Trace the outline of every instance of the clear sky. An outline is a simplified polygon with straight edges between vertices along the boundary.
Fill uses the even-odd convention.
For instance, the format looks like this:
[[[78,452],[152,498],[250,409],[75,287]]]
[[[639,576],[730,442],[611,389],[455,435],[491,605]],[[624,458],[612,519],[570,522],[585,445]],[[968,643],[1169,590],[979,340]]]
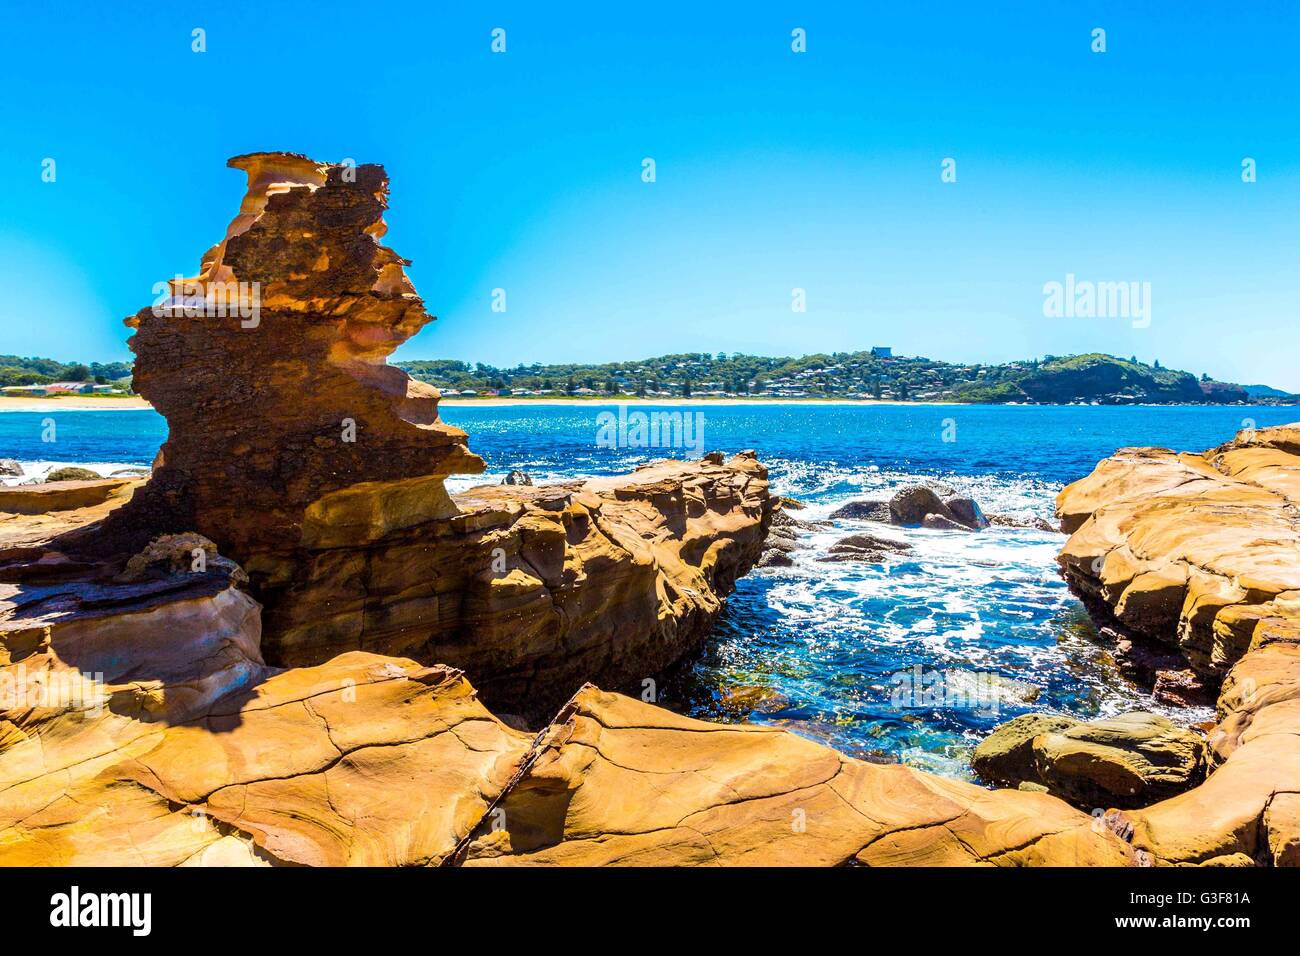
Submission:
[[[0,183],[0,352],[100,361],[128,357],[121,318],[151,303],[153,283],[196,267],[236,212],[244,176],[223,166],[229,155],[274,148],[386,165],[392,181],[387,242],[415,264],[407,271],[438,320],[397,354],[498,364],[631,359],[682,351],[799,354],[892,345],[897,353],[970,362],[1101,350],[1231,380],[1300,389],[1300,4],[1182,2],[473,4],[331,2],[83,3],[9,4],[0,36]],[[1151,282],[1151,320],[1044,317],[1043,285],[1072,273],[1080,280]],[[490,310],[492,289],[506,289],[508,312]],[[806,289],[807,312],[791,311],[791,289]],[[494,27],[506,29],[506,53],[490,52]],[[943,159],[956,159],[957,182],[940,182]],[[793,28],[806,29],[807,53],[791,51]],[[1243,158],[1256,160],[1258,182],[1242,183]],[[1093,28],[1106,29],[1106,53],[1091,52]],[[191,52],[193,28],[205,29],[207,52]],[[643,158],[655,159],[657,182],[642,182]],[[56,182],[42,182],[43,159],[56,160]]]

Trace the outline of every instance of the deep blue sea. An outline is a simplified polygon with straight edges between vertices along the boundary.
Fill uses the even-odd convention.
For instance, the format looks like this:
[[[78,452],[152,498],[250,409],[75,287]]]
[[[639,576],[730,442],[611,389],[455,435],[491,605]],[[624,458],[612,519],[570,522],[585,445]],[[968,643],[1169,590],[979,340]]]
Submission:
[[[793,568],[755,570],[741,581],[707,647],[659,689],[661,704],[709,719],[749,721],[784,726],[859,756],[899,761],[964,778],[971,748],[994,726],[1030,709],[1093,717],[1139,708],[1165,711],[1146,692],[1119,676],[1056,572],[1054,558],[1065,538],[1055,533],[995,528],[979,533],[894,529],[843,520],[830,529],[809,534]],[[769,467],[775,490],[808,503],[800,518],[823,518],[846,500],[884,497],[920,477],[941,480],[976,498],[988,510],[1051,517],[1054,494],[1120,446],[1155,445],[1198,451],[1228,440],[1239,428],[1300,421],[1300,408],[1223,407],[703,405],[686,410],[702,412],[704,450],[756,449]],[[488,474],[449,481],[452,490],[499,480],[510,469],[523,469],[539,483],[588,475],[616,474],[656,457],[696,457],[693,448],[634,450],[598,446],[598,414],[614,406],[443,407],[443,418],[469,432],[471,448],[487,460]],[[0,457],[15,458],[36,476],[56,463],[86,464],[106,474],[123,465],[149,465],[167,432],[163,418],[150,411],[0,413]],[[914,550],[882,565],[817,562],[832,542],[856,531],[882,532],[910,542]],[[1183,710],[1175,716],[1186,722],[1204,719],[1209,711]]]

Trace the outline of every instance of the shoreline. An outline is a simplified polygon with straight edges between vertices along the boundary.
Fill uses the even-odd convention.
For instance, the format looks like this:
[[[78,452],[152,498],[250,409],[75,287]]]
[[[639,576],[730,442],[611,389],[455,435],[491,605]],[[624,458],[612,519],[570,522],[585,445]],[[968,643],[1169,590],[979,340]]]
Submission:
[[[152,405],[141,397],[135,396],[119,398],[87,396],[80,396],[64,398],[29,398],[0,396],[0,411],[35,412],[50,410],[77,411],[114,410],[131,410],[152,409]]]
[[[458,408],[528,406],[577,407],[585,406],[604,407],[621,405],[659,407],[674,406],[845,406],[982,407],[1064,408],[1069,407],[1114,408],[1124,407],[1251,408],[1296,407],[1291,406],[1184,403],[1135,404],[1130,405],[1074,404],[983,403],[942,401],[907,401],[864,399],[812,398],[644,398],[613,396],[596,398],[505,397],[474,399],[447,398],[439,401],[439,408]],[[81,411],[117,411],[152,410],[153,406],[142,397],[111,398],[86,396],[35,399],[0,396],[0,412]]]

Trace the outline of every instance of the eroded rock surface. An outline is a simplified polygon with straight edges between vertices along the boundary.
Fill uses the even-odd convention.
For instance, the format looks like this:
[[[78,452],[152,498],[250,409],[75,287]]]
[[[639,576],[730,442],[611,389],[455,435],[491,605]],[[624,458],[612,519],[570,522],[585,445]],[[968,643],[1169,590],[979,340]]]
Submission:
[[[1300,424],[1240,432],[1232,442],[1199,455],[1159,449],[1123,449],[1059,495],[1058,512],[1071,536],[1060,558],[1067,579],[1102,620],[1175,646],[1199,675],[1222,683],[1217,706],[1219,721],[1207,739],[1208,778],[1197,788],[1144,809],[1123,814],[1120,823],[1135,845],[1159,862],[1231,865],[1294,864],[1300,829],[1291,797],[1300,787]]]
[[[1090,817],[1047,795],[1013,791],[990,791],[894,765],[877,765],[847,758],[830,749],[779,729],[703,723],[618,695],[587,687],[574,698],[526,757],[522,774],[497,805],[496,825],[481,827],[461,850],[465,865],[1124,865],[1132,861],[1128,846]]]
[[[482,471],[464,432],[438,419],[438,392],[385,362],[391,352],[432,319],[403,270],[408,263],[382,244],[388,183],[383,167],[321,164],[295,153],[255,153],[229,161],[248,176],[247,194],[224,239],[204,255],[197,277],[172,283],[173,296],[132,316],[135,386],[169,421],[169,434],[151,478],[95,528],[58,542],[60,552],[96,560],[125,559],[164,535],[198,533],[245,569],[251,594],[265,607],[263,653],[276,666],[313,666],[351,649],[464,667],[488,700],[512,712],[549,716],[587,679],[616,687],[651,676],[691,649],[706,631],[736,579],[758,561],[772,511],[765,470],[752,453],[648,466],[629,476],[545,487],[515,482],[450,496],[443,486],[447,475]],[[46,501],[20,499],[32,512],[89,504],[88,495],[117,494],[99,483],[49,485]]]
[[[1026,783],[1039,784],[1052,794],[1084,809],[1144,806],[1186,790],[1199,783],[1204,771],[1204,744],[1201,736],[1159,715],[1138,712],[1087,722],[1054,715],[1026,714],[998,728],[977,747],[971,766],[986,779],[1015,786]]]
[[[1072,534],[1059,559],[1068,582],[1088,600],[1111,615],[1124,629],[1177,645],[1195,671],[1220,679],[1245,652],[1258,622],[1272,618],[1292,619],[1300,613],[1300,424],[1240,433],[1233,442],[1197,456],[1158,449],[1124,449],[1100,464],[1092,474],[1066,488],[1057,499],[1063,527]]]

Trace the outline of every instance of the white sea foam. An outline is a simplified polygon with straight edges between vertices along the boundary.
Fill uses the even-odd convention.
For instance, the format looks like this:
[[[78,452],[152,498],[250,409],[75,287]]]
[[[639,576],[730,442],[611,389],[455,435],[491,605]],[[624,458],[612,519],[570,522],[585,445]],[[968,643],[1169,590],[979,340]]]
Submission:
[[[7,487],[32,482],[44,481],[49,472],[65,467],[84,468],[97,473],[102,477],[110,477],[119,472],[130,470],[136,472],[141,471],[141,466],[129,463],[117,462],[97,462],[38,460],[24,460],[19,462],[24,472],[22,476],[4,476],[0,479]]]

